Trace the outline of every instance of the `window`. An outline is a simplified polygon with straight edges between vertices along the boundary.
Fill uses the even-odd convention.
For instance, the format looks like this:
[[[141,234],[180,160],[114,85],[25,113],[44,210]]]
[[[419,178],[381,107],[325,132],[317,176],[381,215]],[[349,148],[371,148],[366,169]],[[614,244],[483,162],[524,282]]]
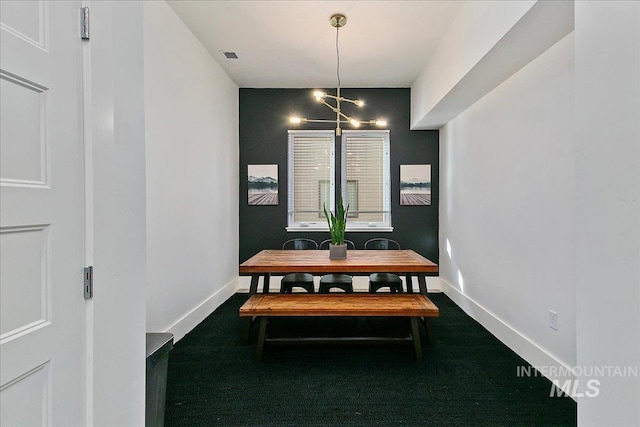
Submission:
[[[342,138],[342,159],[341,182],[347,184],[340,186],[345,204],[349,204],[349,218],[347,222],[347,231],[370,231],[374,227],[379,231],[391,231],[390,192],[390,154],[389,131],[374,130],[370,131],[362,131],[344,130]]]
[[[300,131],[290,130],[288,145],[288,225],[287,230],[291,231],[310,230],[327,230],[328,228],[323,211],[323,203],[326,203],[327,209],[333,210],[335,197],[335,138],[333,130],[329,131]]]
[[[389,131],[357,131],[343,130],[341,142],[341,159],[342,169],[339,174],[342,185],[337,184],[349,209],[347,231],[370,231],[374,228],[378,231],[392,231],[390,207],[390,172]],[[323,205],[334,211],[336,190],[335,145],[335,131],[317,131],[289,130],[288,148],[288,231],[324,231],[328,229],[323,211]]]

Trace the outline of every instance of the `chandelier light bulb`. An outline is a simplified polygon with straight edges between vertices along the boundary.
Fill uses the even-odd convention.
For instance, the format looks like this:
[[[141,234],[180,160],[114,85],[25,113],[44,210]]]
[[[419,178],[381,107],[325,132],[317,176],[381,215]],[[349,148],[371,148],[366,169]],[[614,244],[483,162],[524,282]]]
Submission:
[[[384,120],[376,120],[375,123],[377,126],[386,126],[387,124],[388,123]]]
[[[325,93],[321,91],[314,91],[313,96],[314,94],[314,98],[315,96],[317,100],[319,100],[325,97],[326,97],[326,93]]]
[[[359,127],[360,123],[359,121],[354,119],[350,119],[350,123],[355,127]]]
[[[299,117],[290,117],[290,123],[297,124],[301,123],[302,121],[303,120]]]
[[[356,100],[355,103],[356,105],[361,107],[365,105],[364,101],[362,100]]]

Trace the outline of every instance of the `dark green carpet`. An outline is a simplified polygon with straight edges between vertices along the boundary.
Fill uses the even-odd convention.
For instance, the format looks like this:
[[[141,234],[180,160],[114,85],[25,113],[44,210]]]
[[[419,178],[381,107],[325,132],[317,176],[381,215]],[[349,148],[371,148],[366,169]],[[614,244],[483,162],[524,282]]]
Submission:
[[[250,346],[240,344],[243,322],[238,316],[238,309],[247,298],[248,294],[236,294],[178,343],[170,353],[165,425],[190,427],[220,425],[245,426],[453,426],[576,425],[576,403],[569,398],[549,397],[551,383],[543,378],[517,378],[516,367],[527,364],[466,314],[443,294],[434,294],[429,297],[440,309],[441,317],[432,320],[433,340],[424,347],[424,362],[414,363],[411,345],[374,345],[266,347],[262,363],[254,361],[255,338]],[[342,334],[369,329],[378,331],[388,328],[403,329],[406,325],[398,319],[280,319],[272,324],[274,334],[291,335],[330,330]]]

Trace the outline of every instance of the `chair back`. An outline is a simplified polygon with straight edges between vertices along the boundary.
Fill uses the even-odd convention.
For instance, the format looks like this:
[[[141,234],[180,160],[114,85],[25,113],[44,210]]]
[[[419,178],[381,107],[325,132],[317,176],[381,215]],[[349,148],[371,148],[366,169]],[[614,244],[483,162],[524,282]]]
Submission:
[[[295,239],[290,239],[284,242],[282,246],[282,249],[307,250],[317,250],[318,246],[317,242],[311,239],[303,238],[293,238]]]
[[[319,246],[319,249],[323,250],[324,249],[329,249],[329,244],[331,243],[331,239],[327,239],[327,240],[322,241]],[[351,249],[355,250],[356,248],[355,243],[349,240],[344,239],[346,240],[343,242],[347,245],[347,249]]]
[[[383,238],[374,238],[365,242],[364,246],[365,250],[401,250],[399,243],[394,240]]]

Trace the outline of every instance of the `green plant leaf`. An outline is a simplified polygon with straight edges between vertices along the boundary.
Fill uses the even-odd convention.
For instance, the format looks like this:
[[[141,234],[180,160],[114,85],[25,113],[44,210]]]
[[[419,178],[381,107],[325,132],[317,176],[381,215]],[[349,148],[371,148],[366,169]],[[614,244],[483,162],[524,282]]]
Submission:
[[[324,214],[328,222],[330,237],[333,244],[344,244],[345,232],[349,205],[345,210],[342,197],[341,195],[339,201],[337,208],[336,213],[328,212],[324,203],[323,206]]]

